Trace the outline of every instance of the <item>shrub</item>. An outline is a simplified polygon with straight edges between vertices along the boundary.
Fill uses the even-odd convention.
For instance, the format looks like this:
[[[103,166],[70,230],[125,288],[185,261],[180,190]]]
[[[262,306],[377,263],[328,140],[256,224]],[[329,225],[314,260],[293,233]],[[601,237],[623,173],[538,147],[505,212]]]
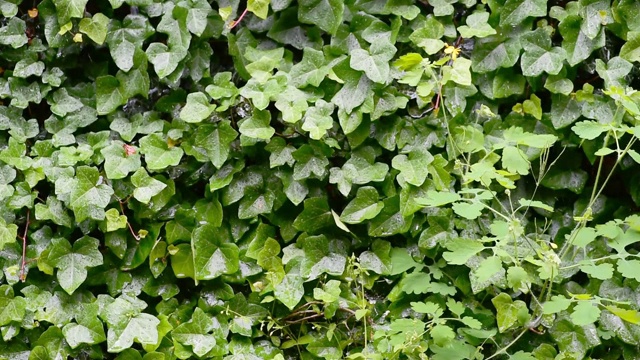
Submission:
[[[640,107],[636,62],[640,60],[640,5],[637,1],[457,0],[298,0],[207,1],[203,0],[46,0],[38,3],[4,0],[0,1],[0,269],[0,358],[5,359],[254,359],[397,359],[528,359],[635,358],[639,351],[640,185]]]

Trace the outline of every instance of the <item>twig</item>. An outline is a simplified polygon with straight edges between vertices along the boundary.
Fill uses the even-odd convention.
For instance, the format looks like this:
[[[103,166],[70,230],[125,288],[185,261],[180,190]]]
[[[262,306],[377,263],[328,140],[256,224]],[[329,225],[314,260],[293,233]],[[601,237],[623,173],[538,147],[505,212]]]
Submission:
[[[30,224],[30,211],[31,210],[27,209],[26,223],[22,237],[21,237],[23,245],[22,252],[21,264],[19,280],[23,282],[26,280],[26,274],[25,270],[26,266],[26,256],[27,240],[28,228]]]

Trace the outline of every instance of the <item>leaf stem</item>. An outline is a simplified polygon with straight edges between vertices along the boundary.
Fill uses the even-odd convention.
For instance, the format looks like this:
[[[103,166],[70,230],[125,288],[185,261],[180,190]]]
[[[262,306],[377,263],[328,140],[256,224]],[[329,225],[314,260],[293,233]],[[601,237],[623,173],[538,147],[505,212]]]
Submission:
[[[27,240],[28,228],[30,224],[30,211],[31,210],[27,209],[26,222],[23,234],[21,238],[22,240],[22,255],[21,260],[20,273],[19,277],[20,281],[25,282],[26,278],[26,256]]]

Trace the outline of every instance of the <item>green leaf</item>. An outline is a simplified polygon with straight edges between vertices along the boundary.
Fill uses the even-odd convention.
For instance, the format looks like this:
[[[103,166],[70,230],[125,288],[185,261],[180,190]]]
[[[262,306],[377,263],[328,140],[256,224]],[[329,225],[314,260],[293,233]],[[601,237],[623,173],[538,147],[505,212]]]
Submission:
[[[73,210],[77,223],[81,222],[88,218],[95,220],[104,220],[105,208],[109,203],[114,192],[113,189],[104,183],[97,169],[93,167],[81,166],[76,169],[76,177],[70,181],[69,197],[68,206]]]
[[[612,264],[606,263],[596,265],[594,264],[587,264],[580,267],[581,271],[588,274],[593,278],[603,280],[611,279],[613,277],[614,269]]]
[[[299,4],[298,13],[298,18],[300,22],[317,26],[321,29],[330,34],[335,34],[343,20],[344,2],[337,0],[301,0]]]
[[[131,182],[135,188],[133,192],[133,195],[135,199],[147,205],[151,200],[152,197],[158,194],[168,186],[166,184],[148,175],[147,171],[143,168],[139,168],[131,177]]]
[[[432,162],[434,158],[429,152],[422,150],[415,150],[406,155],[396,155],[392,161],[392,167],[400,171],[400,175],[399,178],[414,186],[421,186],[424,182],[428,174],[428,165]]]
[[[330,226],[334,223],[332,214],[326,199],[327,198],[321,197],[311,198],[304,201],[304,209],[294,220],[293,225],[296,229],[310,233],[316,233],[321,229]]]
[[[52,220],[55,224],[71,228],[73,227],[73,218],[69,215],[67,210],[64,206],[62,202],[57,199],[55,195],[51,195],[47,197],[46,204],[39,204],[41,203],[35,205],[35,216],[37,220]],[[0,219],[0,223],[3,221]],[[3,226],[0,224],[0,228]]]
[[[97,239],[88,236],[84,236],[73,243],[73,247],[66,239],[60,238],[54,238],[51,243],[47,261],[53,266],[58,269],[57,276],[60,285],[67,293],[71,294],[87,279],[87,268],[102,265],[103,261],[102,255],[98,249],[99,243]]]
[[[210,116],[216,106],[209,103],[209,100],[205,94],[201,92],[196,92],[194,93],[190,93],[187,97],[187,102],[180,112],[180,119],[188,123],[198,123],[204,120]]]
[[[591,140],[595,139],[603,133],[608,131],[610,129],[607,125],[599,123],[595,121],[589,121],[585,120],[577,123],[572,127],[572,131],[582,139]]]
[[[106,336],[104,332],[104,325],[98,318],[99,305],[95,302],[93,303],[82,303],[76,310],[75,318],[76,322],[67,324],[62,328],[62,332],[66,341],[72,349],[77,348],[83,344],[94,345],[106,341]]]
[[[575,15],[570,15],[561,21],[558,27],[563,37],[562,47],[566,52],[569,65],[574,66],[589,57],[593,51],[604,46],[605,44],[605,36],[604,31],[600,31],[598,35],[594,38],[590,38],[582,29],[582,17]]]
[[[140,156],[136,147],[130,145],[126,145],[120,141],[115,141],[110,145],[100,150],[100,152],[105,159],[104,168],[108,179],[122,179],[128,176],[128,174],[137,170],[141,167],[141,163]]]
[[[521,58],[521,66],[523,75],[528,76],[537,76],[545,72],[552,75],[558,74],[563,67],[563,63],[566,57],[566,53],[564,49],[551,46],[551,40],[547,32],[544,29],[540,28],[521,37],[522,45],[525,51]]]
[[[554,295],[550,300],[543,303],[543,314],[550,314],[559,313],[563,311],[567,310],[572,303],[572,301],[563,296],[558,295]]]
[[[266,19],[268,14],[269,6],[269,1],[267,0],[249,0],[248,2],[247,9],[253,13],[258,17],[262,19]]]
[[[462,265],[466,263],[470,258],[476,255],[482,251],[485,247],[479,242],[475,240],[459,238],[453,240],[449,242],[445,245],[449,251],[443,253],[443,258],[449,263],[455,265]]]
[[[153,65],[155,71],[160,78],[165,78],[171,74],[177,68],[180,61],[185,56],[179,51],[174,51],[164,44],[155,42],[150,44],[146,51],[145,51],[149,60]]]
[[[467,38],[476,37],[481,38],[496,34],[496,30],[491,27],[488,23],[489,18],[490,14],[487,12],[475,12],[467,17],[466,22],[467,25],[459,26],[457,29],[460,34],[463,38]]]
[[[99,115],[105,115],[110,113],[117,109],[121,105],[126,104],[127,99],[121,88],[120,83],[117,78],[107,75],[109,76],[102,76],[96,79],[96,94],[97,110]]]
[[[519,318],[522,318],[522,313],[527,314],[528,310],[526,303],[520,300],[513,301],[510,296],[504,293],[501,293],[491,300],[496,309],[497,313],[496,318],[499,330],[502,334],[507,331],[519,322]]]
[[[299,267],[297,266],[288,271],[281,282],[275,287],[274,296],[281,302],[291,310],[294,310],[304,295],[303,279],[299,271]]]
[[[204,356],[216,346],[216,339],[214,335],[209,333],[215,329],[215,324],[211,317],[199,308],[196,308],[193,313],[191,320],[181,324],[171,331],[171,336],[175,342],[191,347],[194,354],[200,357]]]
[[[58,17],[58,22],[61,24],[65,24],[69,22],[73,18],[82,18],[84,15],[85,7],[89,0],[52,0],[55,5]]]
[[[598,320],[601,311],[597,306],[590,301],[579,301],[577,305],[575,305],[571,314],[571,319],[574,324],[578,326],[584,326],[593,323]]]
[[[305,47],[303,50],[303,56],[301,61],[293,66],[290,71],[289,74],[291,78],[290,81],[294,86],[302,88],[308,85],[317,87],[325,78],[329,72],[330,68],[322,51],[319,51],[312,48]],[[319,5],[326,0],[319,0],[318,3]],[[333,0],[327,0],[328,2]]]
[[[514,26],[520,25],[523,21],[529,17],[542,17],[547,15],[547,0],[507,0],[504,5],[500,10],[500,25],[505,26],[509,25]]]
[[[478,41],[476,50],[472,53],[471,59],[472,63],[472,70],[478,73],[484,73],[496,70],[500,68],[508,68],[514,66],[519,57],[521,48],[520,42],[516,39],[512,38],[503,39],[496,36],[490,36]]]
[[[95,13],[92,18],[81,18],[79,25],[79,31],[85,34],[92,40],[101,46],[105,42],[107,35],[107,29],[109,22],[109,18],[101,13]]]
[[[205,224],[195,229],[192,234],[192,241],[195,276],[195,280],[208,280],[216,278],[224,274],[233,274],[239,270],[239,250],[236,244],[232,242],[231,234],[226,229],[217,227],[210,224]]]
[[[617,270],[623,277],[628,278],[636,279],[636,280],[640,279],[640,260],[633,260],[619,259],[617,262]]]
[[[377,41],[371,45],[370,50],[356,49],[351,52],[350,65],[352,69],[363,71],[367,76],[371,80],[378,83],[385,83],[390,73],[389,63],[395,54],[397,50],[393,45],[384,41]]]
[[[140,152],[145,155],[144,157],[148,170],[162,170],[170,166],[175,166],[179,164],[184,152],[181,147],[170,147],[167,141],[163,140],[162,135],[154,133],[146,136],[140,139]]]
[[[6,25],[0,28],[0,44],[5,45],[9,45],[15,49],[19,48],[28,43],[28,39],[26,33],[26,26],[25,22],[18,17],[11,17],[8,21]]]
[[[268,140],[272,138],[275,133],[275,129],[270,126],[271,118],[271,113],[266,110],[261,110],[255,109],[252,116],[244,120],[240,126],[239,131],[242,135],[257,139]]]
[[[333,127],[333,120],[332,115],[334,111],[334,103],[328,103],[321,99],[316,102],[315,106],[308,109],[304,117],[304,122],[302,126],[303,130],[309,131],[309,135],[312,139],[317,140],[321,139],[326,133],[329,130]]]
[[[238,134],[231,126],[229,121],[221,121],[215,125],[211,124],[203,124],[198,126],[198,130],[189,141],[193,149],[187,149],[187,154],[194,156],[200,161],[205,162],[210,161],[216,168],[220,169],[229,157],[231,145],[236,138]]]
[[[18,226],[14,224],[7,224],[4,218],[0,218],[0,250],[4,249],[7,244],[11,244],[15,242],[17,237]]]
[[[351,224],[355,224],[375,218],[380,212],[384,206],[383,202],[379,201],[379,195],[375,188],[369,186],[365,186],[358,189],[356,196],[345,208],[339,218],[346,223]]]
[[[143,301],[137,298],[124,295],[114,300],[100,311],[100,317],[104,319],[108,325],[107,340],[108,351],[113,353],[120,352],[131,347],[134,341],[144,345],[147,344],[152,345],[157,343],[158,339],[158,326],[161,322],[154,316],[141,311],[148,305]]]
[[[17,141],[12,137],[10,137],[8,143],[8,147],[4,148],[0,153],[0,160],[9,165],[13,166],[19,170],[23,171],[29,169],[33,163],[33,158],[25,156],[26,152],[26,145]]]

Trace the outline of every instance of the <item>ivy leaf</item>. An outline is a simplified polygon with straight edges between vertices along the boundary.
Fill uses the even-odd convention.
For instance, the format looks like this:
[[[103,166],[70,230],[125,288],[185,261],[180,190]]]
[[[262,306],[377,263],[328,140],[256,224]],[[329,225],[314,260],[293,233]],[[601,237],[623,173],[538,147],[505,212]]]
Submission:
[[[101,46],[105,42],[107,35],[107,29],[109,22],[109,18],[101,13],[95,13],[92,18],[82,18],[79,23],[79,31],[84,34],[85,34],[92,40]]]
[[[397,50],[392,44],[384,41],[379,41],[372,44],[369,51],[358,49],[352,51],[351,54],[350,65],[352,69],[363,71],[367,76],[371,80],[378,83],[385,83],[389,76],[390,70],[389,63],[395,54]]]
[[[428,172],[428,165],[432,162],[434,158],[429,152],[422,150],[415,150],[406,155],[396,155],[392,161],[392,167],[400,171],[401,179],[414,186],[421,186],[427,178]]]
[[[517,26],[529,17],[542,17],[547,15],[547,0],[507,0],[504,5],[500,10],[500,26]]]
[[[303,278],[300,273],[299,266],[296,266],[289,270],[280,283],[276,285],[274,292],[274,296],[281,302],[291,310],[293,310],[298,304],[304,295]]]
[[[317,25],[321,29],[330,34],[335,34],[343,20],[344,2],[337,0],[301,0],[299,4],[298,13],[298,18],[300,22],[313,25]]]
[[[492,26],[488,24],[488,20],[490,15],[488,12],[475,12],[467,17],[466,22],[467,25],[459,26],[457,29],[460,34],[463,38],[467,38],[476,37],[481,38],[496,34],[496,30],[491,27]]]
[[[304,117],[304,122],[302,126],[303,130],[309,131],[309,135],[312,139],[317,140],[321,139],[326,133],[329,130],[333,127],[333,121],[332,114],[334,110],[334,103],[328,103],[321,99],[316,102],[314,107],[308,109]]]
[[[166,184],[148,175],[147,171],[143,168],[139,168],[131,177],[131,181],[135,188],[133,192],[133,195],[135,199],[147,205],[151,200],[152,197],[158,194],[168,186]]]
[[[52,220],[55,224],[71,228],[73,227],[73,220],[66,209],[61,201],[57,199],[55,195],[49,195],[46,201],[46,205],[40,203],[35,205],[35,216],[37,220]],[[3,222],[0,219],[0,223]],[[2,225],[0,224],[0,229]],[[2,248],[0,245],[0,250]]]
[[[358,189],[356,196],[345,208],[339,218],[344,222],[350,224],[355,224],[375,218],[380,212],[384,206],[383,202],[379,201],[379,195],[375,188],[369,186],[365,186]]]
[[[120,86],[120,82],[116,77],[110,76],[101,76],[96,79],[96,96],[97,110],[99,115],[105,115],[110,113],[117,109],[121,105],[126,104],[127,99]]]
[[[210,161],[216,168],[220,169],[229,157],[231,145],[236,138],[238,134],[231,126],[229,121],[222,121],[216,124],[202,124],[198,126],[198,130],[194,133],[193,137],[188,140],[193,149],[187,149],[187,154],[194,156],[200,161],[205,162]]]
[[[514,66],[518,59],[520,54],[521,46],[518,40],[513,38],[503,39],[497,36],[490,36],[478,41],[476,50],[472,54],[471,58],[472,64],[472,70],[478,73],[484,73],[496,70],[500,68],[508,68]]]
[[[180,119],[188,123],[198,123],[204,120],[210,116],[216,106],[209,103],[209,100],[205,94],[201,92],[197,92],[191,93],[187,96],[187,102],[185,106],[180,113]]]
[[[551,40],[547,32],[544,29],[540,28],[535,31],[529,33],[522,36],[521,41],[525,51],[521,58],[521,66],[524,76],[537,76],[545,72],[548,74],[555,75],[559,73],[563,67],[563,63],[566,57],[566,53],[564,49],[551,46]]]
[[[99,311],[98,304],[94,302],[95,303],[83,303],[77,308],[75,316],[76,323],[71,323],[67,324],[62,328],[62,332],[66,341],[73,350],[83,344],[94,345],[106,341],[106,337],[104,331],[104,325],[98,318],[98,313]]]
[[[134,65],[134,55],[137,49],[141,49],[144,40],[153,34],[154,30],[149,22],[147,17],[139,15],[127,15],[122,22],[114,19],[110,20],[106,41],[108,45],[111,56],[119,69],[125,71],[129,71]]]
[[[4,148],[0,153],[0,160],[9,165],[13,166],[19,170],[23,171],[28,169],[33,165],[33,160],[31,157],[25,156],[26,152],[26,144],[21,143],[16,140],[12,137],[10,137],[8,143],[8,147]]]
[[[15,242],[17,236],[18,226],[14,224],[7,224],[4,218],[0,217],[0,250],[4,249],[7,244],[11,244]]]
[[[57,278],[61,286],[68,294],[72,294],[87,278],[87,268],[102,265],[103,261],[102,255],[98,249],[100,242],[96,239],[88,236],[84,236],[74,242],[73,247],[65,238],[56,238],[52,239],[47,260],[51,265],[58,269]]]
[[[107,185],[102,183],[102,179],[98,171],[95,167],[79,166],[77,170],[75,179],[72,180],[69,195],[69,207],[73,210],[78,223],[83,221],[88,218],[96,220],[103,220],[106,206],[108,205],[114,192],[112,188]]]
[[[192,234],[194,267],[196,280],[208,280],[216,278],[224,274],[233,274],[239,270],[239,249],[232,241],[228,230],[209,224],[205,224],[195,229]]]
[[[561,21],[558,27],[563,37],[562,47],[566,52],[569,65],[574,66],[589,57],[593,51],[604,46],[605,44],[605,36],[604,31],[600,31],[598,35],[594,38],[591,38],[582,31],[582,17],[574,15],[570,15]],[[621,58],[623,53],[621,48]]]
[[[59,24],[65,24],[69,22],[73,18],[82,18],[84,15],[85,7],[89,0],[53,0],[57,11],[58,19]]]
[[[173,51],[166,44],[154,42],[150,44],[146,51],[145,51],[149,60],[154,66],[155,71],[160,78],[165,78],[171,74],[177,68],[179,63],[184,57],[180,51]]]
[[[145,155],[145,161],[149,170],[162,170],[170,166],[175,166],[179,164],[184,152],[181,147],[169,147],[169,144],[164,140],[160,134],[153,133],[140,139],[140,152]]]
[[[496,309],[497,313],[496,318],[499,330],[502,334],[518,323],[523,314],[528,314],[527,304],[520,300],[513,301],[510,296],[505,293],[501,293],[491,300]]]
[[[104,148],[100,152],[105,159],[104,168],[108,179],[122,179],[128,176],[128,174],[139,169],[141,166],[140,156],[137,152],[137,148],[133,146],[125,144],[116,140],[110,145]],[[126,145],[127,150],[124,149]]]
[[[11,17],[6,25],[0,28],[0,44],[5,45],[9,45],[15,49],[19,48],[28,43],[28,39],[26,33],[26,26],[25,22],[18,17]]]
[[[248,2],[247,9],[257,16],[258,17],[262,19],[266,19],[268,14],[269,6],[269,1],[267,0],[249,0]]]
[[[108,351],[113,353],[122,351],[129,348],[133,345],[134,341],[144,345],[146,344],[151,345],[156,344],[158,340],[158,326],[161,321],[152,315],[142,312],[147,305],[145,302],[137,298],[124,295],[114,300],[102,309],[99,316],[104,319],[108,325],[107,340]]]
[[[332,214],[326,199],[324,198],[319,197],[315,198],[311,198],[304,201],[304,210],[298,215],[293,223],[293,225],[296,229],[310,233],[315,233],[321,229],[330,226],[334,223]]]
[[[266,110],[261,110],[255,109],[250,117],[244,120],[238,129],[242,135],[257,139],[268,140],[275,134],[275,129],[270,126],[271,118],[271,113]]]
[[[183,345],[190,346],[194,354],[200,357],[204,356],[216,346],[216,340],[213,334],[209,334],[214,330],[215,326],[214,321],[203,311],[199,308],[195,308],[191,320],[181,324],[172,330],[171,333],[173,340]]]
[[[292,67],[289,73],[291,83],[295,86],[301,88],[309,85],[317,87],[325,78],[329,72],[330,68],[326,61],[325,57],[322,51],[319,51],[312,48],[305,47],[303,50],[303,56],[301,61]],[[323,2],[326,0],[319,0],[319,2]]]

